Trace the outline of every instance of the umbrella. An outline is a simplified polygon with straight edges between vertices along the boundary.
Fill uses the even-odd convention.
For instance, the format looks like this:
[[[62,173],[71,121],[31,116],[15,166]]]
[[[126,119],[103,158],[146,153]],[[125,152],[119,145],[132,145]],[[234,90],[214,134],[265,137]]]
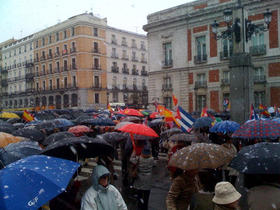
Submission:
[[[116,130],[124,126],[124,125],[131,124],[135,124],[132,122],[121,122],[117,124],[114,129]]]
[[[78,126],[74,126],[68,129],[68,132],[75,134],[80,134],[89,132],[93,132],[93,130],[88,127],[84,125],[76,125]]]
[[[9,112],[3,112],[1,113],[0,114],[0,118],[6,118],[7,119],[12,118],[16,118],[20,119],[20,118],[17,114]]]
[[[45,137],[45,136],[42,132],[37,129],[25,128],[17,130],[12,133],[15,136],[19,136],[23,137],[28,138],[33,141],[37,141],[38,143],[42,143],[44,141]]]
[[[69,120],[73,120],[73,116],[72,118],[71,114],[63,114],[58,116],[60,117],[58,118],[63,118]]]
[[[11,143],[15,143],[20,141],[24,138],[14,136],[10,134],[2,132],[0,132],[0,148],[3,147],[4,147]]]
[[[48,145],[42,152],[42,154],[43,154],[56,157],[64,158],[70,160],[76,160],[79,158],[91,158],[95,157],[99,155],[113,155],[114,150],[112,146],[103,139],[99,138],[79,137],[73,137],[65,139],[66,138]]]
[[[61,128],[70,127],[74,125],[74,123],[69,120],[62,118],[56,118],[58,119],[54,119],[53,121],[56,125],[57,128]]]
[[[235,138],[250,139],[261,138],[276,138],[280,137],[280,124],[274,121],[270,120],[255,120],[244,124],[238,129],[233,133],[232,137]]]
[[[158,137],[158,134],[151,128],[145,125],[141,124],[127,124],[117,130],[119,130],[123,132],[128,132],[126,133],[141,135],[145,136]]]
[[[192,142],[196,140],[196,136],[191,134],[181,133],[177,133],[179,134],[175,134],[170,137],[169,136],[169,140],[174,141],[183,141]]]
[[[29,141],[19,141],[21,142],[13,143],[12,143],[3,148],[0,149],[0,159],[4,165],[7,165],[18,160],[22,158],[40,153],[42,149],[41,148],[38,144],[37,142]]]
[[[25,124],[23,123],[16,123],[12,125],[17,129],[19,129],[24,128]]]
[[[10,127],[0,125],[0,132],[3,132],[7,133],[12,134],[14,130],[15,132],[16,128],[12,126],[8,126]]]
[[[46,146],[62,139],[67,138],[74,137],[76,136],[72,133],[66,131],[64,132],[60,132],[54,133],[50,135],[46,138],[45,139],[42,143],[42,144]]]
[[[37,209],[50,200],[65,190],[71,178],[79,166],[79,164],[71,161],[40,155],[33,155],[8,165],[8,166],[0,171],[1,187],[0,185],[1,192],[0,205],[0,209],[14,210],[17,209]]]
[[[151,113],[149,117],[153,119],[153,118],[157,118],[161,117],[160,113],[156,112],[153,112],[152,115]]]
[[[122,111],[124,112],[120,114],[123,114],[133,116],[145,117],[144,116],[140,111],[139,111],[135,109],[131,109],[127,108]]]
[[[56,127],[57,129],[57,126],[54,122],[53,120],[49,120],[47,121],[43,121],[39,122],[36,126],[35,124],[35,128],[39,129],[37,130],[45,129],[47,131],[51,131],[55,129]]]
[[[261,142],[263,143],[259,143],[252,145],[243,147],[232,161],[230,165],[233,168],[237,170],[242,173],[249,174],[280,174],[280,143],[275,143]]]
[[[160,134],[162,136],[160,137],[165,137],[173,135],[178,133],[182,133],[184,132],[180,129],[175,127],[176,128],[172,128],[164,131]]]
[[[215,133],[232,133],[240,127],[240,126],[237,122],[231,121],[226,120],[226,121],[219,122],[215,123],[215,124],[210,130],[210,132]]]
[[[141,119],[139,117],[133,116],[129,116],[124,118],[120,121],[123,122],[132,122],[137,123],[141,122]]]
[[[96,136],[102,138],[106,141],[111,144],[113,144],[121,142],[121,141],[126,139],[127,137],[127,136],[123,134],[125,133],[116,132],[107,132],[101,135]]]
[[[214,144],[201,143],[197,143],[190,146],[185,147],[179,150],[171,156],[171,158],[168,165],[183,169],[184,170],[203,169],[207,168],[208,169],[214,169],[226,164],[227,164],[231,161],[234,156],[228,149],[220,145]]]
[[[73,121],[77,123],[78,123],[78,124],[84,120],[91,119],[92,119],[92,117],[86,114],[83,114],[79,116]]]
[[[19,118],[9,118],[7,121],[7,122],[12,124],[17,123],[19,123],[23,121]]]
[[[99,126],[115,126],[115,123],[109,118],[88,118],[90,119],[85,119],[80,122],[80,124],[88,125]]]
[[[193,125],[194,129],[195,128],[211,127],[212,125],[213,119],[209,117],[201,117],[197,119],[196,120]]]
[[[148,125],[151,127],[163,126],[161,125],[165,124],[165,121],[162,119],[155,119],[151,121],[151,123],[150,121]]]
[[[276,118],[272,119],[272,121],[274,121],[280,123],[280,118]]]

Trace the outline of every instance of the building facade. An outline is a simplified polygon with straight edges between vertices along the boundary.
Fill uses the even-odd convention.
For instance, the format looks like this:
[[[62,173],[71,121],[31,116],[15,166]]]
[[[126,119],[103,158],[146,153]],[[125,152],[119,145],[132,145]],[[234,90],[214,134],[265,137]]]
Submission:
[[[229,60],[232,54],[232,41],[229,39],[224,39],[216,40],[215,36],[212,32],[211,25],[216,19],[219,24],[219,31],[224,31],[227,26],[223,19],[223,11],[227,8],[234,8],[237,4],[238,0],[199,0],[148,15],[148,23],[144,26],[144,30],[148,32],[149,56],[150,63],[149,82],[148,88],[149,92],[149,103],[157,102],[162,103],[171,109],[172,105],[172,93],[179,99],[180,105],[190,112],[199,111],[206,106],[216,111],[224,111],[223,102],[230,98],[230,77]],[[279,18],[280,2],[276,0],[267,1],[245,0],[241,1],[248,14],[248,19],[257,25],[264,25],[263,13],[269,8],[272,13],[272,19],[268,31],[258,33],[245,43],[246,52],[250,53],[252,57],[254,76],[254,101],[255,105],[261,104],[271,106],[275,105],[280,106],[280,73],[279,26]]]
[[[141,108],[147,107],[148,103],[148,92],[147,88],[148,78],[148,65],[147,59],[148,55],[147,50],[147,40],[146,36],[133,33],[125,31],[110,27],[108,27],[106,40],[107,46],[107,64],[108,68],[107,75],[108,101],[111,102],[119,102],[124,103],[130,106]]]
[[[80,108],[84,109],[93,108],[105,108],[109,102],[117,101],[119,102],[136,102],[142,105],[144,100],[142,98],[146,99],[147,104],[147,73],[148,69],[147,64],[146,37],[140,35],[115,29],[107,25],[107,19],[95,17],[92,13],[86,13],[69,18],[68,20],[47,28],[21,40],[12,43],[3,47],[2,52],[5,56],[3,60],[4,66],[2,73],[2,105],[4,109],[24,109],[28,107],[42,110],[47,109]],[[127,66],[135,67],[133,71],[127,73],[121,73],[113,77],[112,65],[113,61],[112,52],[113,45],[111,38],[113,33],[119,38],[126,36],[129,41],[133,40],[139,45],[139,49],[135,49],[135,59],[138,54],[140,60],[140,51],[144,53],[142,60],[129,61]],[[127,85],[130,89],[117,88],[117,82],[112,89],[112,83],[113,79],[123,81],[122,75],[132,75],[135,73],[134,77],[127,76]],[[132,54],[132,47],[127,47],[127,53]],[[123,93],[127,92],[127,100],[123,100]],[[135,95],[137,100],[132,101],[131,94]],[[133,90],[132,82],[136,78],[135,87]],[[117,51],[124,47],[119,44]],[[140,44],[146,48],[140,50]],[[118,90],[118,94],[116,95],[114,90]],[[145,81],[140,79],[145,77]]]

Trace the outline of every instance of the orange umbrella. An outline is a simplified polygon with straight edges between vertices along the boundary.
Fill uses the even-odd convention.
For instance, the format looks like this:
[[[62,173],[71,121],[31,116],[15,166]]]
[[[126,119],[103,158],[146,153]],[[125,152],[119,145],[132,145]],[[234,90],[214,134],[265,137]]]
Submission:
[[[15,143],[20,141],[24,138],[14,136],[10,134],[2,132],[0,132],[0,148],[4,147],[11,143]]]
[[[122,114],[133,116],[145,117],[144,116],[140,111],[139,111],[135,109],[131,109],[125,108],[127,109],[124,109]]]

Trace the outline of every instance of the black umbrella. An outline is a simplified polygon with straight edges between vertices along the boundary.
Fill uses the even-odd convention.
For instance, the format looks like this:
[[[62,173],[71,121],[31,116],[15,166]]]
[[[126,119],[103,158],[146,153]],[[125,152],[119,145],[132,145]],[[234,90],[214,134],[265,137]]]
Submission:
[[[54,133],[49,136],[46,138],[45,139],[42,143],[42,144],[46,146],[55,142],[61,140],[65,138],[69,138],[74,137],[76,136],[72,133],[66,131],[64,132],[60,132]]]
[[[33,155],[39,154],[42,150],[40,146],[39,146],[37,142],[29,141],[20,141],[22,142],[12,143],[10,144],[5,147],[0,149],[0,159],[1,161],[5,166],[20,159],[28,156]]]
[[[85,125],[101,126],[115,126],[115,123],[109,118],[90,118],[88,119],[82,120],[80,123],[80,124]]]
[[[262,142],[264,143],[260,143],[248,146],[242,148],[235,158],[231,162],[230,166],[235,169],[242,173],[249,174],[280,174],[280,143],[274,143]]]
[[[168,137],[175,134],[179,133],[183,133],[184,132],[180,129],[175,127],[176,128],[173,128],[166,130],[159,135],[162,137]]]
[[[148,123],[149,127],[154,127],[161,126],[165,124],[165,121],[162,119],[155,119],[153,120]]]
[[[3,125],[5,126],[0,125],[0,132],[4,132],[7,133],[12,134],[14,130],[15,132],[16,128],[12,126],[7,126]]]
[[[20,129],[25,127],[25,124],[23,123],[16,123],[12,125],[17,129]]]
[[[75,161],[79,158],[92,158],[101,155],[113,155],[114,150],[112,146],[104,140],[100,138],[78,137],[73,137],[69,138],[66,138],[49,145],[43,150],[42,154],[57,157]]]
[[[57,128],[56,124],[52,121],[50,120],[48,121],[43,121],[35,125],[35,128],[39,130],[44,129],[49,132],[49,131],[53,131],[56,127]]]
[[[17,130],[12,133],[14,136],[18,136],[25,137],[33,141],[35,141],[39,143],[42,143],[44,141],[45,137],[45,135],[37,129],[28,128],[25,128]]]
[[[139,117],[133,116],[128,116],[124,118],[120,121],[123,122],[132,122],[137,123],[141,122],[141,119]]]
[[[92,116],[90,116],[86,114],[83,114],[81,115],[74,120],[74,122],[79,124],[80,123],[85,120],[92,119],[93,119]]]
[[[115,132],[107,132],[101,135],[96,136],[102,138],[105,140],[105,141],[113,145],[116,143],[118,143],[127,138],[127,135],[125,133]]]
[[[16,118],[11,118],[7,120],[7,122],[12,124],[16,123],[20,123],[23,122],[22,119]]]
[[[4,126],[9,127],[14,126],[12,124],[4,121],[0,120],[0,126]]]

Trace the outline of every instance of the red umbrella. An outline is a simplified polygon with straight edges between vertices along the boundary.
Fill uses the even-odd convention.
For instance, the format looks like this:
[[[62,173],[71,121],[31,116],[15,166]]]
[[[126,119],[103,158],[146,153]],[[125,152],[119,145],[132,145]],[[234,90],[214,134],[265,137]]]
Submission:
[[[131,109],[125,108],[127,109],[124,109],[122,114],[134,116],[144,117],[144,115],[139,111],[135,109]]]
[[[153,119],[153,118],[157,118],[161,116],[158,112],[153,112],[152,115],[151,113],[149,117]]]
[[[75,126],[68,129],[68,132],[72,133],[76,136],[80,136],[80,134],[81,134],[89,132],[93,132],[93,130],[86,126],[82,125],[77,125],[79,126]]]

